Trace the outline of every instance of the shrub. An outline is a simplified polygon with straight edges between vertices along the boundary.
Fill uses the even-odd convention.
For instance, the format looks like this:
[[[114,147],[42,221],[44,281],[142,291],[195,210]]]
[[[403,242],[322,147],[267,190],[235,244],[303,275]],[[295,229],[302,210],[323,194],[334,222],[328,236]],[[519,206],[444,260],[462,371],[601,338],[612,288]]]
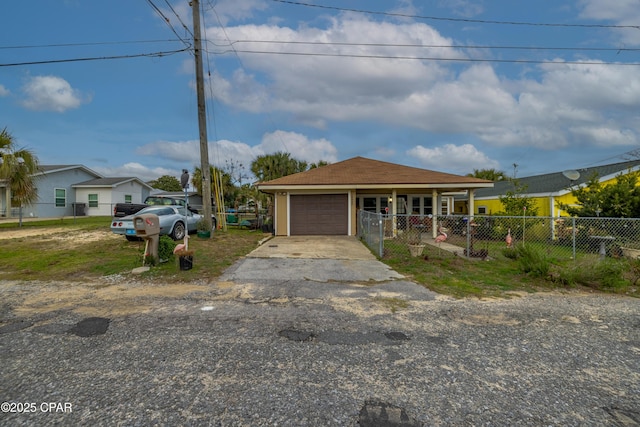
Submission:
[[[634,265],[625,260],[620,260],[609,258],[595,260],[594,257],[588,257],[577,263],[570,265],[558,270],[558,280],[565,285],[580,285],[590,287],[596,289],[614,289],[626,286],[631,282],[625,278],[633,269]]]
[[[509,249],[503,250],[503,254],[508,258],[515,259],[519,264],[520,269],[524,272],[537,277],[547,277],[550,271],[551,262],[542,252],[529,245],[519,244],[513,250]]]
[[[165,261],[170,260],[173,256],[173,251],[176,247],[176,243],[168,236],[162,235],[159,240],[158,251],[158,256],[160,260]]]

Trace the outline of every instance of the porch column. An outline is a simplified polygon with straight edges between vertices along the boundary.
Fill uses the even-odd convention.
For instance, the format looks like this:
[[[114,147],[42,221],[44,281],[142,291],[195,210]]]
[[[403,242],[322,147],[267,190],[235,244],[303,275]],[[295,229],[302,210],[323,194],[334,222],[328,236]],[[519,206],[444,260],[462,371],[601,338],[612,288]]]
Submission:
[[[475,190],[473,189],[469,189],[469,210],[468,214],[469,216],[469,220],[470,222],[473,218],[475,212],[474,203],[474,198]]]
[[[435,239],[437,236],[437,225],[438,207],[439,203],[438,198],[438,193],[437,189],[433,188],[432,192],[432,237]]]

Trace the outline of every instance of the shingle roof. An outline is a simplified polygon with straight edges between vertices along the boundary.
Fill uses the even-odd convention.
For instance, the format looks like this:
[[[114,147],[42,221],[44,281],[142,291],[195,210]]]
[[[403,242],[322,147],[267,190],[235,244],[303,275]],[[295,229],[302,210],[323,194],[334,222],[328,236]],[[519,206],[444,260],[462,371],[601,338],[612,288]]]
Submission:
[[[595,173],[601,178],[611,178],[632,168],[640,167],[640,160],[630,161],[579,169],[577,170],[580,174],[579,178],[573,182],[561,172],[557,172],[534,176],[518,178],[519,183],[526,186],[526,190],[527,194],[551,194],[564,191],[568,191],[569,187],[587,183]],[[475,194],[476,198],[504,195],[508,191],[513,190],[513,183],[509,181],[498,181],[493,188],[485,188],[476,190]]]
[[[486,180],[439,172],[359,157],[358,157],[312,169],[307,171],[264,182],[258,184],[259,187],[268,186],[289,186],[312,185],[322,186],[343,185],[378,185],[453,184],[481,186],[493,183]]]
[[[152,188],[138,178],[134,177],[107,177],[105,178],[99,178],[93,179],[78,183],[73,185],[73,187],[80,187],[84,186],[91,187],[111,187],[125,183],[131,181],[137,181],[146,186]]]

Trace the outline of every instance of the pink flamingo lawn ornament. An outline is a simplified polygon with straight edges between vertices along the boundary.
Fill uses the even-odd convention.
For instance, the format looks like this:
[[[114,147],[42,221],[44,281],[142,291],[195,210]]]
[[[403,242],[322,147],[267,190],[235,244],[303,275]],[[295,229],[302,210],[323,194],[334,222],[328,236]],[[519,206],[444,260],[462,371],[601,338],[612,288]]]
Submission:
[[[438,253],[440,254],[441,247],[441,243],[445,241],[447,241],[446,240],[448,236],[440,224],[437,229],[438,233],[438,234],[435,239],[435,243],[439,244],[438,245]]]
[[[508,232],[508,233],[505,239],[506,244],[507,248],[511,248],[512,246],[512,237],[511,232],[509,227]]]
[[[185,234],[184,241],[184,243],[180,244],[179,244],[174,248],[173,253],[175,254],[183,250],[188,250],[188,238],[189,238],[188,234]]]
[[[445,241],[446,241],[447,237],[448,237],[444,230],[440,225],[438,228],[438,234],[436,238],[435,237],[435,242],[439,244]]]

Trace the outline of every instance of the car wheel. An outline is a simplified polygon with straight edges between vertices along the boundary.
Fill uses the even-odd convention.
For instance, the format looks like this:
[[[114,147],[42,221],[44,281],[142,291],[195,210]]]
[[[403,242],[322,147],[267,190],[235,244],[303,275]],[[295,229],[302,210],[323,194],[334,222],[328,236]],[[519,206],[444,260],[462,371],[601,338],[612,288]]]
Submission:
[[[185,228],[184,223],[183,223],[179,221],[174,226],[171,236],[173,240],[180,240],[184,238],[185,236]]]
[[[142,239],[136,236],[125,236],[126,239],[131,242],[138,241],[142,240]]]

